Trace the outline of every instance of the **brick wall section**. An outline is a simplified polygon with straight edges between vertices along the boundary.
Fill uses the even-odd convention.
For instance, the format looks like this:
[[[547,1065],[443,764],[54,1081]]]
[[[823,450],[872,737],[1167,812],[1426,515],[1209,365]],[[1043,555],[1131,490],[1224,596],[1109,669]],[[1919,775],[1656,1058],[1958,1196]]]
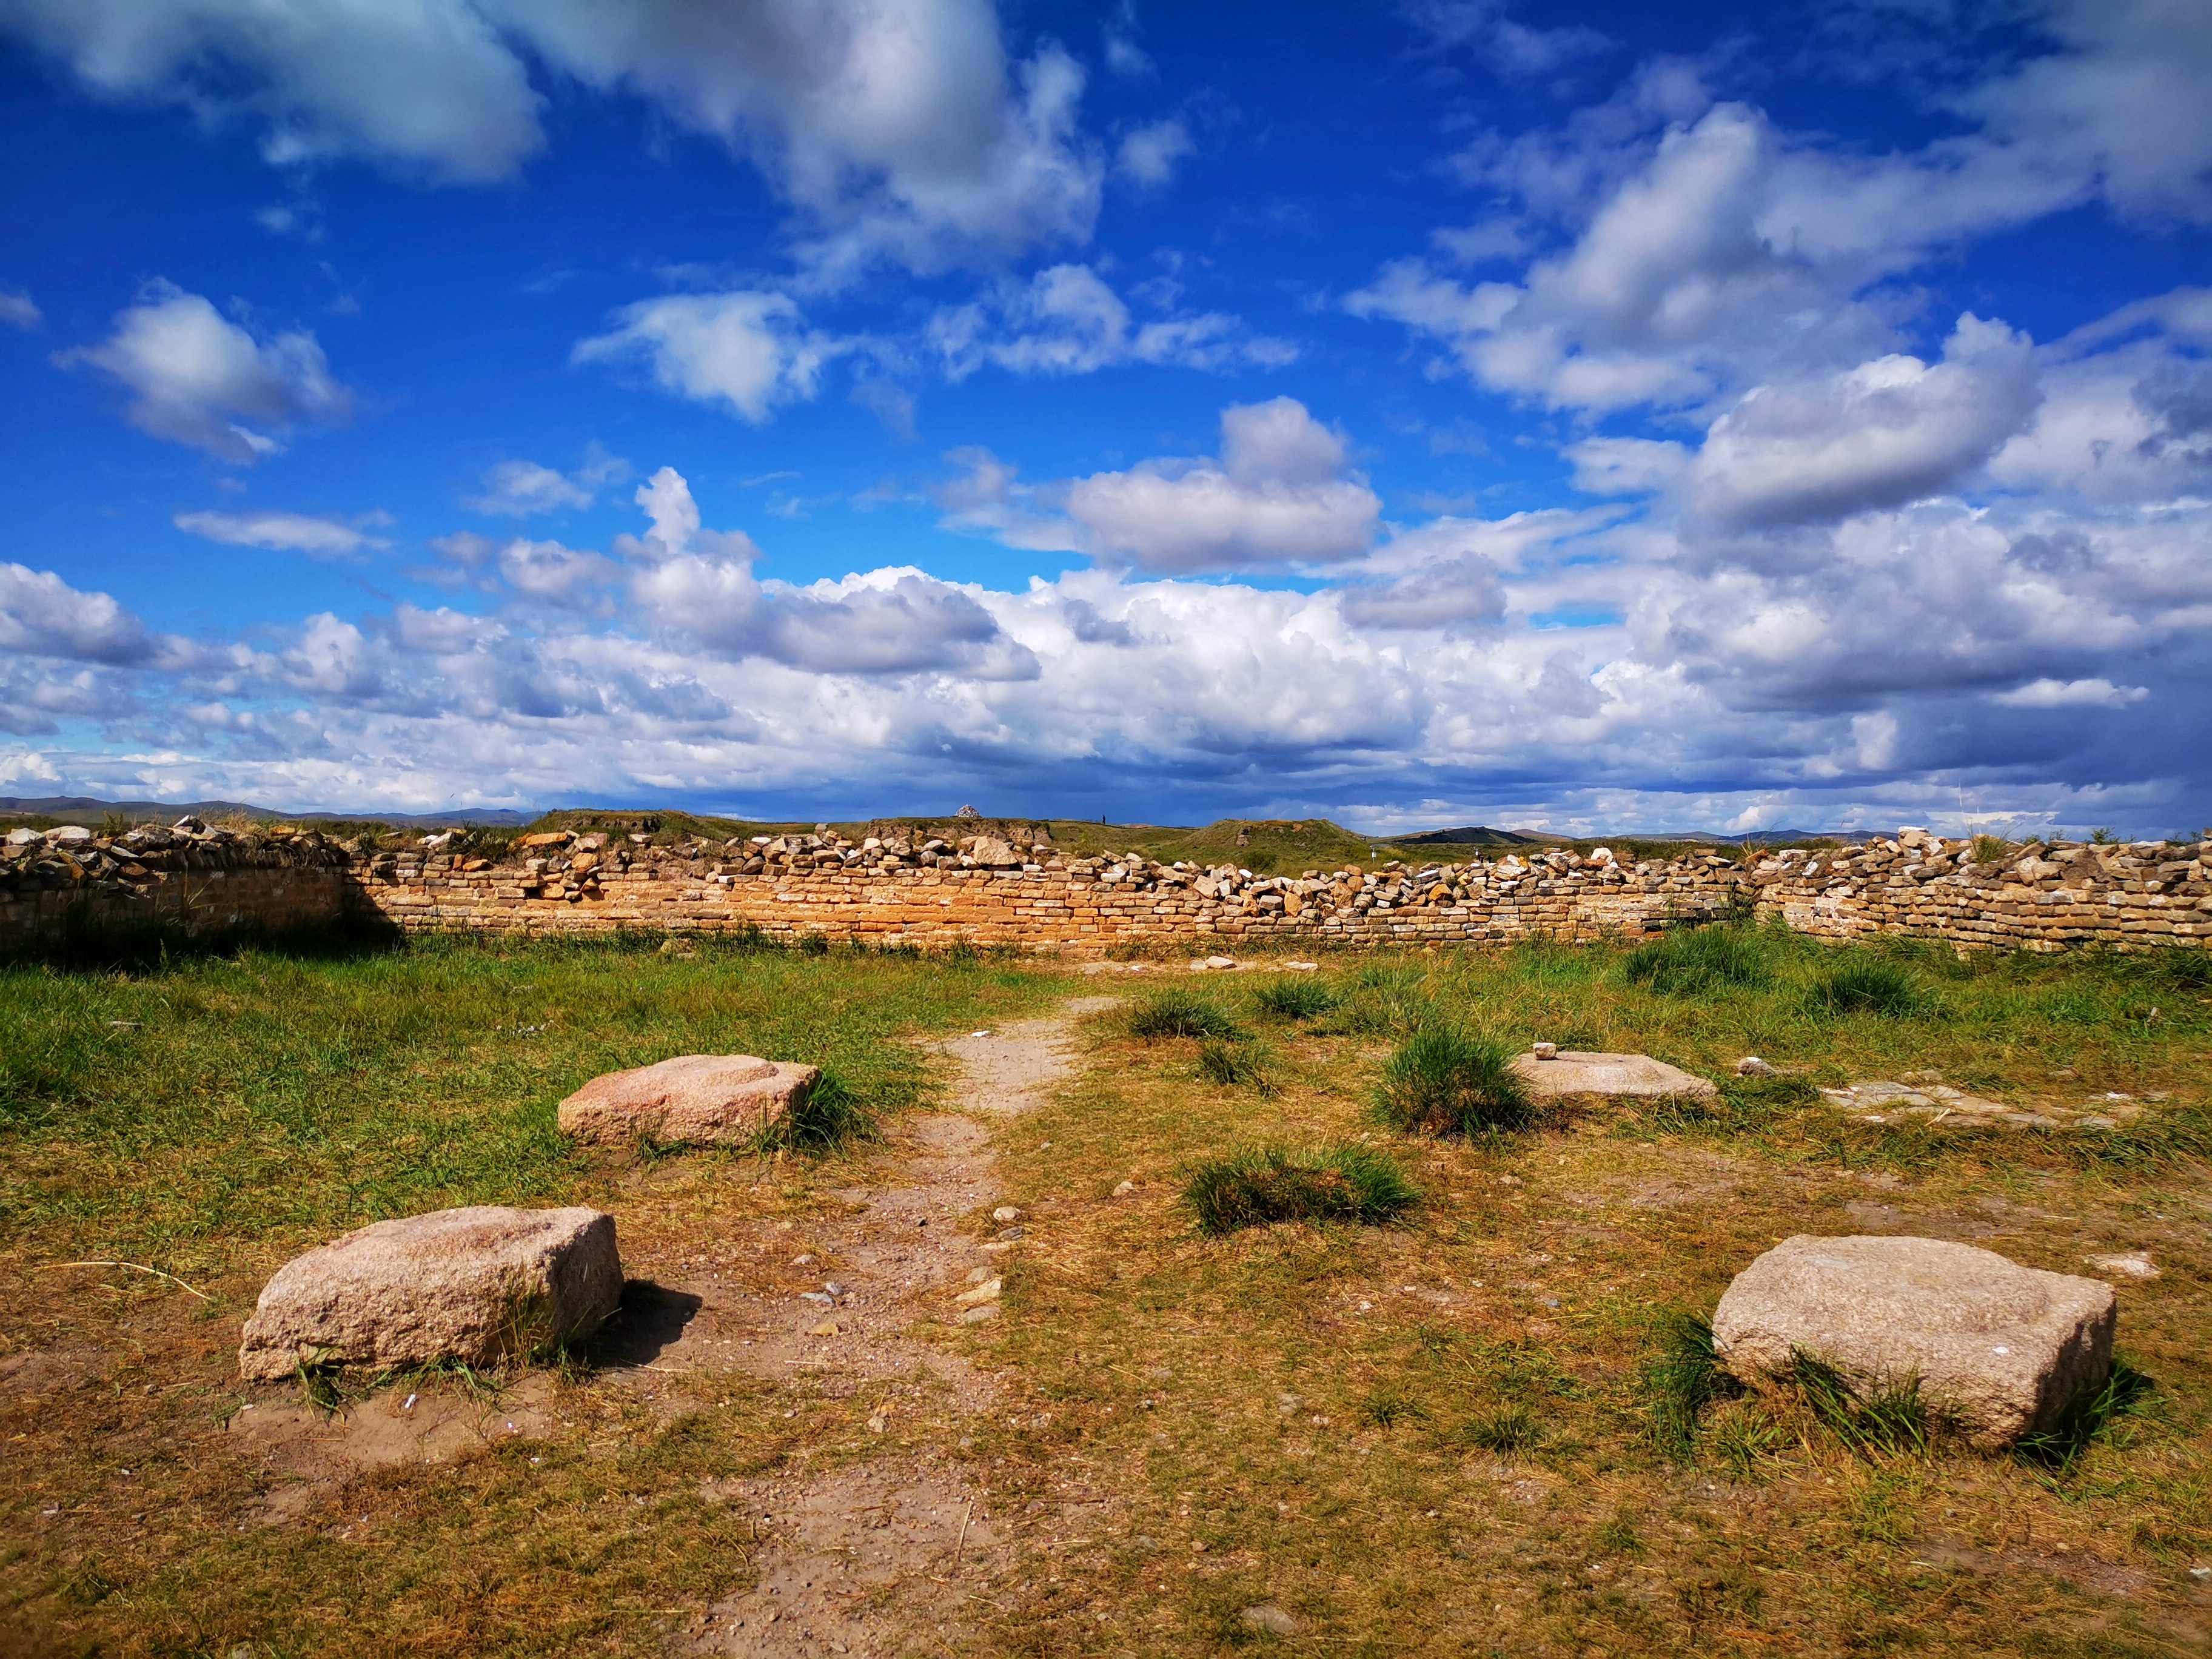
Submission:
[[[313,835],[264,836],[202,830],[196,831],[142,830],[118,840],[90,836],[0,848],[0,954],[30,947],[73,925],[130,930],[158,928],[199,934],[257,927],[276,932],[334,922],[347,915],[355,885],[343,851]]]
[[[1748,907],[1811,934],[1838,940],[1893,931],[1947,939],[1963,947],[2053,951],[2095,942],[2122,948],[2203,945],[2212,934],[2211,843],[2037,849],[1990,865],[1972,864],[1964,848],[1913,830],[1842,858],[1790,854],[1746,866],[1713,856],[1638,866],[1565,855],[1273,878],[1168,868],[1138,859],[1080,859],[984,842],[962,855],[907,853],[781,839],[770,847],[634,848],[594,837],[535,848],[530,859],[495,866],[419,851],[356,861],[356,899],[406,929],[716,932],[754,928],[783,941],[806,936],[939,948],[957,941],[1095,956],[1115,945],[1169,945],[1194,951],[1504,942],[1534,936],[1575,939],[1644,934],[1676,920]]]
[[[1091,956],[1119,945],[1161,945],[1194,953],[1637,936],[1682,919],[1750,910],[1829,939],[1892,931],[1945,939],[1963,948],[2203,947],[2212,935],[2211,842],[2037,848],[1977,865],[1966,848],[1913,830],[1845,854],[1790,852],[1746,865],[1711,855],[1639,866],[1564,854],[1326,872],[1313,878],[1254,878],[1228,867],[1175,870],[1138,858],[1074,859],[990,839],[854,846],[810,837],[668,849],[601,837],[546,836],[498,864],[413,842],[404,850],[348,851],[309,833],[240,833],[196,827],[138,830],[117,842],[81,834],[9,847],[0,860],[0,950],[31,945],[76,920],[113,926],[168,925],[198,933],[257,924],[278,929],[373,915],[406,928],[526,933],[757,930],[787,942],[806,936],[939,948],[957,942]]]

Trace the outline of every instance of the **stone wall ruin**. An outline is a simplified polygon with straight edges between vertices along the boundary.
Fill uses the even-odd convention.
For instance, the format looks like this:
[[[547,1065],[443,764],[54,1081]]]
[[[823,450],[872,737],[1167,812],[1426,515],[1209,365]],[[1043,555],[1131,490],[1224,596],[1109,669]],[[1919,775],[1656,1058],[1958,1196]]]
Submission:
[[[339,846],[309,830],[234,832],[185,821],[173,830],[143,829],[113,840],[80,830],[14,832],[0,861],[0,949],[28,945],[71,916],[103,924],[292,927],[353,916],[414,931],[735,933],[939,950],[957,943],[1083,956],[1132,949],[1305,949],[1638,937],[1686,921],[1729,915],[1778,916],[1797,932],[1839,941],[1887,932],[1943,939],[1962,949],[2202,948],[2212,932],[2211,842],[2038,846],[1977,862],[1971,845],[1914,829],[1855,848],[1783,850],[1745,863],[1714,852],[1632,864],[1607,852],[1522,849],[1502,857],[1266,876],[1225,865],[1161,864],[1140,854],[1075,856],[1040,840],[1021,847],[1000,837],[804,835],[657,846],[651,836],[550,831],[523,837],[505,859],[474,856],[451,835],[411,838],[403,846]]]

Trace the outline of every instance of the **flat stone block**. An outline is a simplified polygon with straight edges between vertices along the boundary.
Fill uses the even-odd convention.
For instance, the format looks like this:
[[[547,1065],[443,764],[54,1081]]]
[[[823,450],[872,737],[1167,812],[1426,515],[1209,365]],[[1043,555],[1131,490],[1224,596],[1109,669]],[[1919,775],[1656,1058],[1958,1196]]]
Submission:
[[[454,1360],[487,1368],[591,1333],[617,1308],[623,1283],[612,1217],[584,1206],[541,1211],[477,1206],[383,1222],[357,1230],[287,1263],[264,1287],[244,1329],[239,1367],[249,1381],[280,1381],[305,1364],[390,1367]]]
[[[1832,1364],[1861,1392],[1918,1381],[1924,1397],[1954,1414],[1974,1444],[1995,1449],[2052,1426],[2078,1391],[2101,1384],[2109,1372],[2117,1311],[2113,1290],[2101,1281],[2025,1267],[1992,1252],[1948,1241],[1916,1237],[1795,1236],[1760,1256],[1739,1274],[1722,1297],[1712,1323],[1716,1352],[1734,1376],[1755,1385],[1787,1373],[1800,1352]]]
[[[592,1144],[628,1144],[646,1137],[666,1143],[748,1141],[802,1102],[818,1083],[822,1073],[814,1066],[775,1062],[748,1055],[687,1055],[594,1079],[560,1103],[557,1123],[561,1132]]]
[[[1710,1081],[1644,1055],[1560,1050],[1554,1057],[1540,1059],[1534,1052],[1517,1056],[1510,1063],[1538,1101],[1580,1096],[1636,1098],[1656,1098],[1682,1096],[1717,1098],[1717,1086]]]

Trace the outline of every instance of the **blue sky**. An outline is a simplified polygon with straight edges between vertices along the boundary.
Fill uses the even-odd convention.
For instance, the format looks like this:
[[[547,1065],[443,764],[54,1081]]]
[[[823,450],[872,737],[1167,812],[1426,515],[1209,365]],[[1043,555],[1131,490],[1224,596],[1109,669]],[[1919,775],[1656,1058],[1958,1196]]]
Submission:
[[[0,793],[244,798],[294,809],[669,802],[773,817],[985,809],[1170,822],[1323,812],[1372,830],[1480,821],[1576,830],[1934,824],[2172,830],[2211,821],[2212,12],[2191,0],[1853,0],[1774,6],[1085,7],[965,0],[0,0]]]

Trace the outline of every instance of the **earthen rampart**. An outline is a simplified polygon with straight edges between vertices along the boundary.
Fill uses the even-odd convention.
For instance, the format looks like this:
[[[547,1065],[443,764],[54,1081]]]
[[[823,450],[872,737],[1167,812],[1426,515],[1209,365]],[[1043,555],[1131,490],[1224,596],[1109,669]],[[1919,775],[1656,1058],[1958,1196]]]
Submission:
[[[1139,855],[1083,857],[980,836],[953,842],[805,836],[663,846],[647,837],[551,832],[526,838],[502,857],[471,856],[467,841],[434,836],[380,847],[337,846],[312,833],[237,834],[188,823],[175,830],[21,843],[0,866],[0,945],[27,944],[74,917],[88,922],[212,927],[307,926],[346,914],[416,931],[563,933],[632,930],[687,933],[755,932],[784,943],[823,939],[939,950],[957,943],[1083,956],[1145,948],[1231,951],[1633,937],[1722,915],[1777,916],[1797,931],[1838,941],[1883,932],[1941,939],[1963,949],[2203,948],[2212,933],[2211,842],[2032,847],[1978,862],[1970,846],[1914,830],[1856,848],[1788,851],[1742,861],[1714,853],[1645,863],[1565,851],[1269,876],[1226,866],[1164,865]]]

